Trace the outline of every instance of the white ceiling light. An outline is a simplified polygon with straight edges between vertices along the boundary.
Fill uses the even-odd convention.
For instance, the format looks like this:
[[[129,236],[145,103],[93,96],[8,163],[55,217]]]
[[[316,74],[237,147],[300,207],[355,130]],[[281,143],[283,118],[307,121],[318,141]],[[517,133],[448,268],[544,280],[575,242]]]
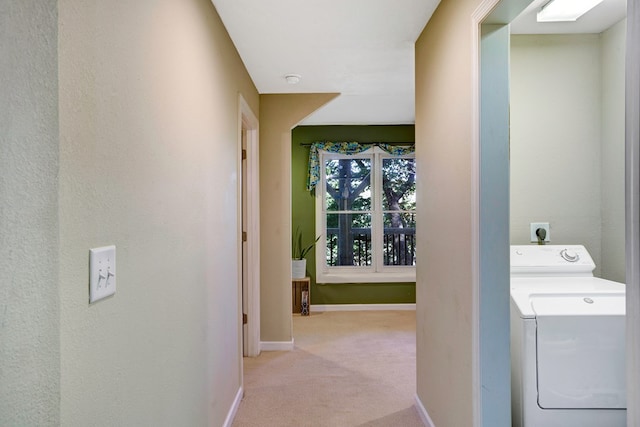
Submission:
[[[537,22],[557,22],[576,21],[581,16],[602,2],[604,0],[551,0],[537,13]]]
[[[284,76],[287,83],[292,84],[296,84],[300,82],[301,76],[297,74],[288,74]]]

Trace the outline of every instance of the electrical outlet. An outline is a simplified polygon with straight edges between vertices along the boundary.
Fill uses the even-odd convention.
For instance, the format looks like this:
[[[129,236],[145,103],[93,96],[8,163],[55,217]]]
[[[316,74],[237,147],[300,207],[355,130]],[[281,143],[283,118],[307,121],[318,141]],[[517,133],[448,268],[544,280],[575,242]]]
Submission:
[[[550,226],[548,222],[537,222],[535,223],[530,223],[530,241],[533,242],[538,242],[538,236],[536,235],[536,231],[540,228],[542,228],[546,230],[546,235],[544,241],[546,242],[550,242]]]
[[[116,288],[116,270],[115,245],[105,247],[90,249],[90,271],[89,302],[92,303],[109,296],[115,294]]]

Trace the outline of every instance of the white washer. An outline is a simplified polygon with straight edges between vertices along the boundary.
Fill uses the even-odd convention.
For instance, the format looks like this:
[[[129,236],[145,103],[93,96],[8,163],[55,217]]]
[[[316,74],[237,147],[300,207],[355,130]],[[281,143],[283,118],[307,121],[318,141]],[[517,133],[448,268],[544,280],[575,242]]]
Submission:
[[[564,246],[552,245],[511,246],[511,330],[512,414],[514,427],[626,427],[625,284],[593,277],[594,263],[586,249],[579,245]]]

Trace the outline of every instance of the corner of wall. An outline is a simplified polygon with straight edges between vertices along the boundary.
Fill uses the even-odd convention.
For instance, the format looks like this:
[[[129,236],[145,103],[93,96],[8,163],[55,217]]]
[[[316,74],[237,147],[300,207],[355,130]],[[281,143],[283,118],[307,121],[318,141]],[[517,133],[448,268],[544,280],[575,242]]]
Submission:
[[[291,296],[291,129],[313,112],[338,96],[337,92],[320,94],[281,94],[260,96],[260,179],[261,215],[260,235],[261,247],[261,341],[286,342],[292,340]]]

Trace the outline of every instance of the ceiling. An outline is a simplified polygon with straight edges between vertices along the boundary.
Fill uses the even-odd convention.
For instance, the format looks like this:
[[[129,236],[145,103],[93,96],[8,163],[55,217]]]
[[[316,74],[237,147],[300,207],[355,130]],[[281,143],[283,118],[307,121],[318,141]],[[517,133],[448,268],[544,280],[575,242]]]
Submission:
[[[626,16],[626,0],[605,0],[600,4],[591,10],[574,22],[558,23],[536,23],[536,13],[550,0],[533,0],[531,4],[511,23],[511,34],[555,34],[578,33],[600,33],[618,22]]]
[[[342,94],[302,122],[307,125],[344,124],[409,124],[415,122],[414,101],[414,44],[441,0],[304,0],[212,0],[260,94],[337,92]],[[539,24],[535,22],[535,13],[549,0],[535,0],[512,24],[512,33],[599,33],[624,17],[626,13],[626,0],[606,0],[575,23],[561,24]],[[299,84],[289,84],[285,79],[286,74],[297,74],[301,76]]]

